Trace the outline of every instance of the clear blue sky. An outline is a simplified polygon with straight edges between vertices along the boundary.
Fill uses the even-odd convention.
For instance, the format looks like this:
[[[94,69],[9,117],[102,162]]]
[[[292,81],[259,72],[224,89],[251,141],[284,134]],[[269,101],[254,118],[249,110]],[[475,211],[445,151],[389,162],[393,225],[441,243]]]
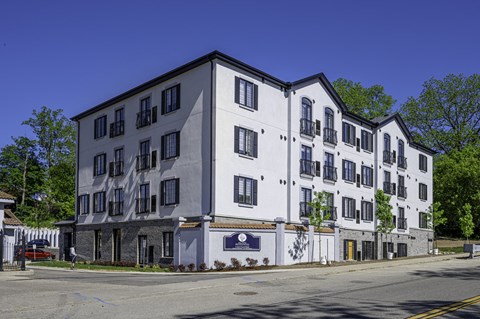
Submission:
[[[11,142],[10,136],[26,135],[32,137],[30,131],[20,123],[29,117],[33,109],[38,109],[43,105],[53,108],[63,108],[66,116],[71,117],[135,86],[213,50],[219,50],[286,81],[292,81],[323,71],[331,81],[341,76],[366,85],[380,84],[401,104],[410,96],[418,96],[424,81],[432,77],[442,78],[449,73],[463,73],[468,75],[480,72],[480,1],[319,1],[250,1],[142,1],[113,1],[1,0],[0,5],[0,148]]]

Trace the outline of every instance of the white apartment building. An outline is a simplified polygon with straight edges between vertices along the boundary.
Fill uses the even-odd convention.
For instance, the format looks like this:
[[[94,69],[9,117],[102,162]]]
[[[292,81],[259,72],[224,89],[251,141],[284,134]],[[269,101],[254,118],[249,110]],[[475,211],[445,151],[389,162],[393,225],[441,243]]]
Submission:
[[[432,150],[414,142],[411,135],[398,113],[369,121],[350,112],[322,73],[294,82],[285,82],[216,50],[73,117],[77,124],[77,212],[73,228],[63,228],[64,235],[73,237],[79,254],[93,260],[130,261],[141,263],[205,263],[210,266],[216,258],[228,262],[230,257],[266,257],[278,264],[315,260],[318,256],[315,237],[322,236],[322,254],[330,260],[357,260],[381,258],[387,249],[399,256],[427,254],[431,246],[432,232],[426,228],[425,212],[432,201]],[[376,230],[374,193],[379,188],[390,194],[396,226],[386,245]],[[321,231],[308,226],[309,203],[316,191],[328,191],[331,216]]]

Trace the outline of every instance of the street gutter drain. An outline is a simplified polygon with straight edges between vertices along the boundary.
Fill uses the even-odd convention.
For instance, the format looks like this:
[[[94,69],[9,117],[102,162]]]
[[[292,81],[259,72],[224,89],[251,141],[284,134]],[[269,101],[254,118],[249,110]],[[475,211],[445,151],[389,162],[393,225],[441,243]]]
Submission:
[[[259,294],[257,292],[249,291],[245,291],[241,292],[235,292],[234,295],[247,296],[255,295]]]

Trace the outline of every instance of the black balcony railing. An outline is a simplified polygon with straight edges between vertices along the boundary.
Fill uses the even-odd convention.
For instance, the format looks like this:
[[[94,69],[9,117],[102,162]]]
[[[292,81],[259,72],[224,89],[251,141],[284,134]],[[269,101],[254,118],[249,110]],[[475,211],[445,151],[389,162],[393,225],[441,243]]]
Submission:
[[[395,183],[385,182],[383,184],[383,189],[384,193],[392,195],[395,195],[396,193],[396,187]]]
[[[308,203],[309,202],[300,202],[300,216],[303,217],[308,217],[310,216],[313,209]]]
[[[397,164],[399,168],[401,168],[406,169],[407,167],[407,158],[406,158],[403,156],[398,156],[398,162]]]
[[[393,152],[388,151],[384,151],[383,154],[383,161],[384,163],[393,164],[395,161],[395,157]]]
[[[330,205],[326,211],[324,211],[324,217],[326,217],[328,213],[329,215],[329,217],[325,219],[327,220],[331,220],[336,221],[337,219],[337,207],[331,206]]]
[[[332,166],[324,165],[323,173],[323,178],[324,180],[337,181],[337,168]]]
[[[116,216],[123,215],[124,206],[124,202],[122,201],[118,201],[120,202],[110,202],[109,205],[109,216]]]
[[[398,189],[398,197],[406,199],[407,197],[407,188],[404,186],[400,186],[399,184]]]
[[[138,112],[137,115],[137,119],[136,123],[137,129],[143,127],[147,126],[151,124],[151,110],[143,110],[145,111]]]
[[[150,154],[141,154],[143,155],[138,155],[136,158],[136,169],[137,171],[146,170],[150,168]]]
[[[324,142],[326,142],[335,145],[337,144],[337,131],[333,129],[329,128],[324,128]]]
[[[310,160],[301,159],[300,162],[300,173],[305,175],[314,176],[315,174],[315,162],[314,162]]]
[[[125,134],[124,133],[124,122],[122,119],[121,121],[117,121],[110,124],[110,136],[111,138]]]
[[[406,230],[408,226],[407,223],[407,218],[398,218],[397,223],[397,229],[399,229]]]
[[[140,198],[136,199],[136,210],[135,208],[136,213],[146,213],[150,212],[150,198]]]
[[[302,118],[301,120],[300,118],[300,133],[309,136],[314,137],[315,135],[315,122],[311,121],[312,120]]]
[[[112,177],[116,176],[120,176],[124,174],[124,162],[122,161],[118,161],[114,162],[110,162],[109,172],[109,176]]]

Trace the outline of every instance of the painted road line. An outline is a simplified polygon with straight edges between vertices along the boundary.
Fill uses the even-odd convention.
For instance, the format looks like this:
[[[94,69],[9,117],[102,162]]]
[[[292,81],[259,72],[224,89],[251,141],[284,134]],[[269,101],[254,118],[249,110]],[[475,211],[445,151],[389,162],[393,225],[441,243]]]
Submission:
[[[448,305],[434,309],[431,310],[423,313],[408,317],[408,319],[423,319],[434,318],[457,310],[465,307],[473,305],[477,303],[480,303],[480,295],[475,297],[474,297]]]

